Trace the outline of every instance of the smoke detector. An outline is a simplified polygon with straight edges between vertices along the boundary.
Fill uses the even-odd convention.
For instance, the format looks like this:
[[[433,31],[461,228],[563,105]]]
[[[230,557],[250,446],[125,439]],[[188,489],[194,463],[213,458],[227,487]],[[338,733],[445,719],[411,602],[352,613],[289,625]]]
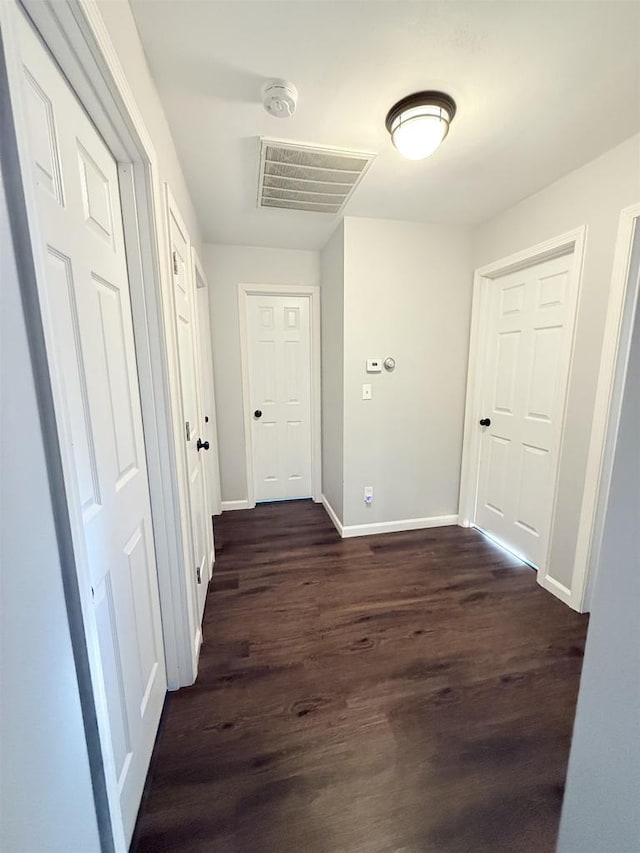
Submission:
[[[266,111],[271,115],[278,118],[287,118],[293,115],[296,109],[298,97],[298,91],[295,85],[283,80],[278,79],[266,82],[262,88],[263,104]]]

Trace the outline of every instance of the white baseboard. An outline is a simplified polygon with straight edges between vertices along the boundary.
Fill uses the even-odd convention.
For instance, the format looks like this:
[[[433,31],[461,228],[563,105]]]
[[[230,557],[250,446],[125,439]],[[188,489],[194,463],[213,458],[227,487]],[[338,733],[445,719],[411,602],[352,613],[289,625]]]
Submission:
[[[407,519],[395,521],[345,526],[340,521],[335,511],[325,496],[321,495],[321,501],[326,511],[339,534],[343,538],[348,538],[386,533],[408,531],[443,526],[456,525],[458,521],[458,514],[431,517]]]
[[[221,508],[222,512],[236,510],[243,510],[253,508],[253,504],[252,506],[246,498],[242,500],[222,501],[221,504]]]
[[[343,526],[341,537],[348,538],[395,532],[399,532],[443,526],[456,525],[458,521],[458,514],[440,516],[408,519],[386,522],[381,522],[366,524]]]
[[[573,600],[571,590],[558,581],[538,570],[537,580],[540,585],[570,607],[578,612],[582,612]]]
[[[341,537],[343,536],[343,526],[333,508],[327,499],[324,494],[321,494],[320,500],[334,526]]]

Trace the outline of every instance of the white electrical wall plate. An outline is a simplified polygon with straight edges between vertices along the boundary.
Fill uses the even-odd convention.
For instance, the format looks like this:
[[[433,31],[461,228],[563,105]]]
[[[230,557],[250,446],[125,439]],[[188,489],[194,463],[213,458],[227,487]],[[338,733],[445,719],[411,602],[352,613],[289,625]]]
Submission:
[[[366,366],[366,371],[369,373],[378,373],[382,371],[382,360],[379,358],[374,358],[372,359],[367,359]]]

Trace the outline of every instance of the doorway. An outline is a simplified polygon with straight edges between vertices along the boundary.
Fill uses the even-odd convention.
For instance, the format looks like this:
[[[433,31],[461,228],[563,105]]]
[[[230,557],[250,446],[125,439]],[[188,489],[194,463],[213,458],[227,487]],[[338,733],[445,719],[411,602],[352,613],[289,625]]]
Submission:
[[[208,441],[211,449],[204,458],[206,476],[205,481],[208,504],[208,518],[221,513],[221,500],[216,411],[214,384],[211,332],[209,287],[203,266],[194,248],[192,252],[193,270],[196,292],[196,304],[198,324],[200,383],[202,395],[203,433],[203,440]],[[215,555],[212,550],[210,563],[213,563]]]
[[[208,585],[211,575],[211,563],[214,556],[213,529],[208,507],[205,463],[204,458],[216,450],[204,436],[205,424],[202,408],[202,390],[200,381],[196,289],[193,273],[191,242],[183,220],[167,185],[166,190],[173,287],[173,301],[175,313],[180,384],[180,404],[187,477],[187,512],[191,525],[191,573],[189,586],[192,598],[194,638],[194,654],[197,658],[202,640],[202,621]]]
[[[318,502],[320,489],[320,365],[319,290],[315,287],[256,285],[239,285],[239,306],[248,503],[253,507],[257,502],[312,498]]]
[[[584,229],[578,230],[477,271],[475,284],[463,455],[460,512],[461,522],[481,530],[538,570],[538,581],[555,593],[553,585],[548,584],[548,558],[553,527],[558,472],[580,284]]]
[[[82,598],[84,627],[96,699],[96,706],[115,837],[130,841],[167,688],[160,609],[155,541],[136,350],[134,341],[131,293],[117,161],[25,16],[17,14],[16,24],[22,69],[22,89],[26,112],[24,148],[38,225],[33,238],[43,262],[40,299],[68,505],[73,531],[77,578]]]

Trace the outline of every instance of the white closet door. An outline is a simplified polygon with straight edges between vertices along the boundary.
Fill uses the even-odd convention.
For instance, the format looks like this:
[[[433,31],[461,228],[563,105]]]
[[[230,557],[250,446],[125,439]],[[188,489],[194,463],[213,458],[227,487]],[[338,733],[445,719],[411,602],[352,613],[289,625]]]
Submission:
[[[487,355],[482,378],[482,418],[490,420],[490,425],[482,427],[478,491],[475,521],[477,525],[536,567],[543,565],[548,549],[553,498],[558,462],[558,455],[567,385],[574,316],[570,287],[574,254],[567,254],[501,277],[493,282],[483,332]]]
[[[309,298],[250,294],[247,298],[247,322],[250,400],[244,403],[249,405],[252,434],[254,492],[256,501],[279,500],[310,497],[312,493],[311,476],[311,371]]]
[[[196,302],[198,319],[199,365],[202,411],[204,417],[203,438],[210,442],[210,452],[205,455],[205,476],[209,513],[213,515],[221,512],[220,480],[216,420],[213,363],[208,285],[198,263],[194,263],[194,275],[196,283]]]
[[[195,287],[192,274],[191,251],[189,236],[173,201],[169,196],[168,209],[171,258],[173,273],[174,297],[179,358],[182,413],[187,465],[189,507],[192,537],[192,579],[191,586],[195,602],[195,652],[197,656],[202,637],[201,627],[210,572],[208,563],[209,555],[212,549],[212,523],[207,516],[204,475],[204,455],[214,452],[203,437],[204,418],[201,411],[197,365],[197,338],[195,309]]]
[[[67,470],[75,470],[79,499],[103,680],[108,710],[108,726],[125,833],[131,839],[166,690],[166,682],[153,535],[129,291],[116,163],[68,85],[26,20],[21,20],[20,35],[34,180],[47,274],[46,304],[55,339],[49,358],[58,364],[63,403],[57,417],[69,424],[73,448]]]

